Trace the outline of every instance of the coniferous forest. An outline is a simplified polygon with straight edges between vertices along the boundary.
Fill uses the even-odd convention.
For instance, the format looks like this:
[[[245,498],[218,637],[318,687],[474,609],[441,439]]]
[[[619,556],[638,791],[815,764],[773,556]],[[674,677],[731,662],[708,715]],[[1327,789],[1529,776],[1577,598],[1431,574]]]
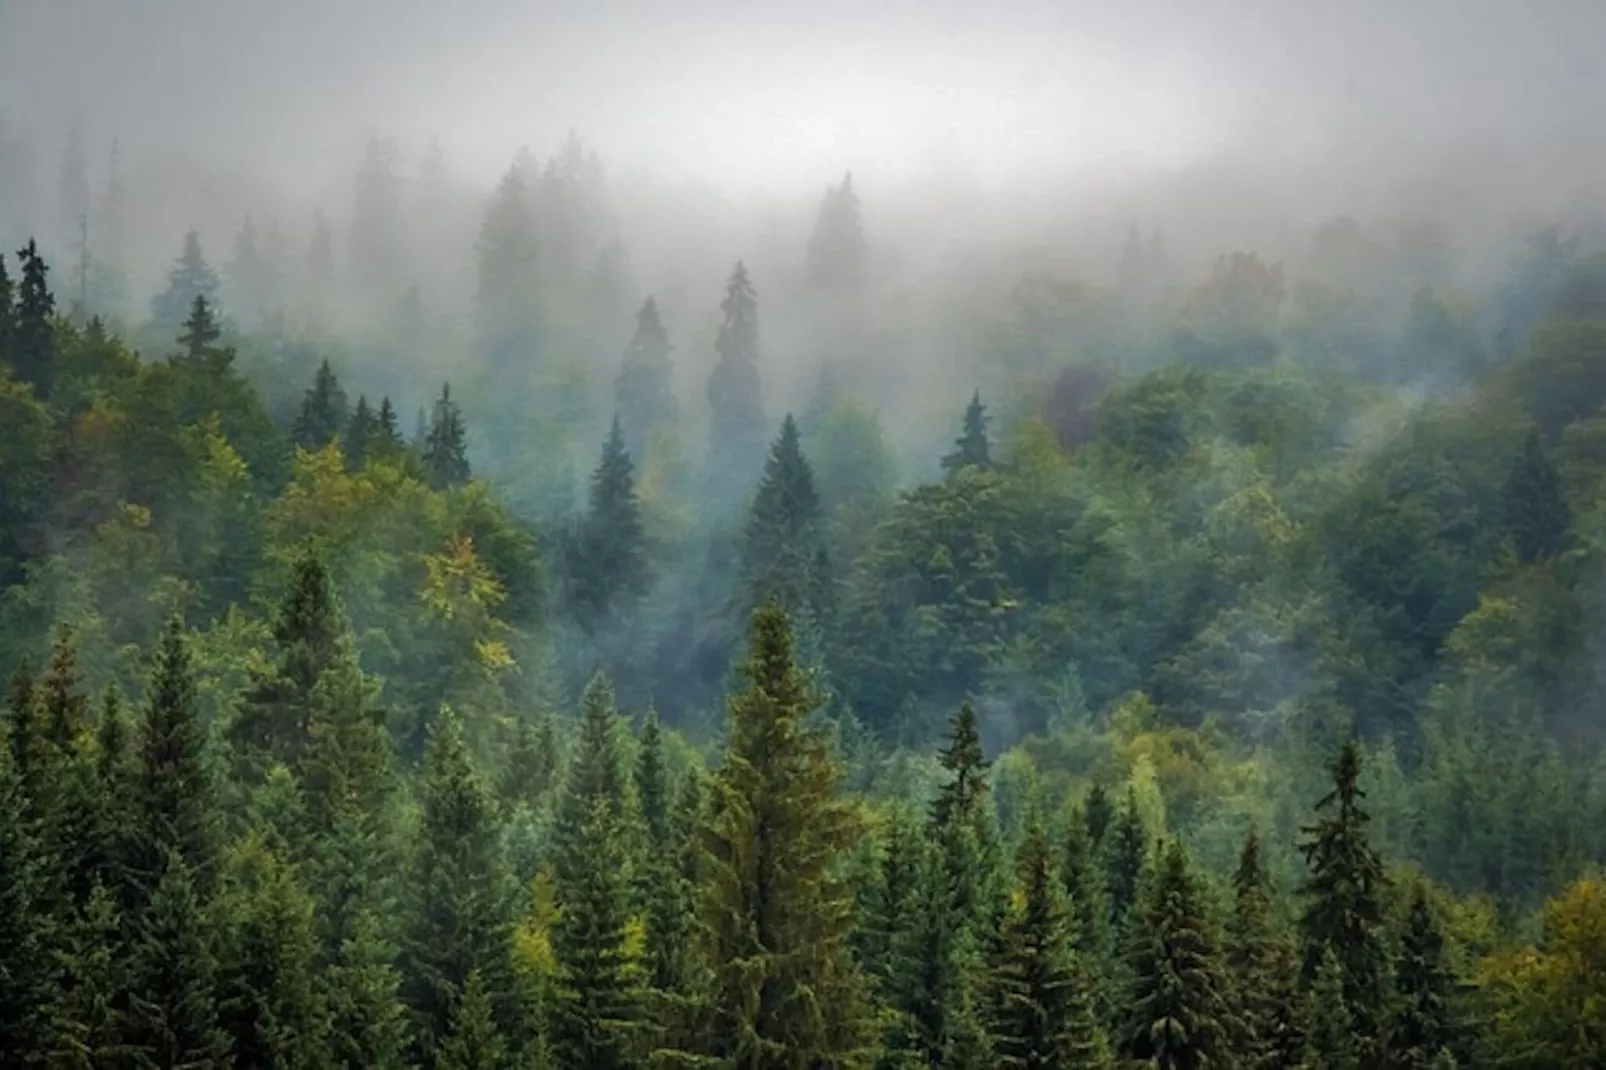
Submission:
[[[633,263],[600,156],[574,135],[548,160],[524,152],[493,187],[468,194],[427,154],[415,182],[380,138],[362,156],[349,211],[283,222],[242,211],[237,234],[168,233],[166,258],[144,262],[120,238],[139,227],[110,153],[101,180],[71,133],[54,202],[0,183],[0,219],[23,228],[0,267],[0,902],[0,1067],[941,1070],[1421,1070],[1606,1067],[1606,615],[1606,227],[1569,212],[1503,235],[1420,219],[1319,218],[1286,250],[1173,250],[1158,222],[1113,220],[1080,274],[1038,259],[923,276],[878,245],[874,184],[837,177],[802,221],[707,269],[698,256],[655,275]],[[0,137],[0,174],[22,174],[18,144]]]

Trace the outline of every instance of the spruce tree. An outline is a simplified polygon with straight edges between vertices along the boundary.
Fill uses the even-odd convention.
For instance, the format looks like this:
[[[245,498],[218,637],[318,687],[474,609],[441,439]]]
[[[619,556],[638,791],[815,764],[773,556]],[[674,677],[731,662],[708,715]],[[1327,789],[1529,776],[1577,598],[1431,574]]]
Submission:
[[[329,1020],[316,987],[314,973],[317,942],[314,924],[314,900],[302,886],[293,868],[260,833],[251,833],[232,852],[217,914],[220,918],[218,999],[220,1022],[230,1035],[234,1059],[241,1066],[301,1067],[318,1065],[327,1053]]]
[[[1306,828],[1301,850],[1311,873],[1300,891],[1304,904],[1299,923],[1302,957],[1302,977],[1307,985],[1312,984],[1330,947],[1336,959],[1342,976],[1345,1001],[1362,1046],[1361,1056],[1372,1059],[1383,1027],[1386,954],[1381,935],[1384,914],[1382,900],[1386,879],[1381,859],[1371,845],[1366,830],[1371,817],[1361,806],[1364,795],[1358,784],[1361,768],[1361,751],[1355,740],[1346,741],[1329,765],[1334,789],[1317,804],[1318,819]]]
[[[856,933],[859,937],[859,962],[885,1002],[900,971],[902,954],[914,928],[927,852],[920,830],[907,811],[900,806],[890,816],[879,856],[879,865],[874,879],[869,884]]]
[[[194,887],[204,896],[215,878],[216,846],[216,789],[206,751],[206,733],[197,708],[196,687],[183,626],[176,617],[167,624],[160,641],[155,668],[147,689],[147,699],[131,808],[135,827],[131,845],[133,877],[146,889],[153,889],[164,874],[171,874],[185,888]],[[170,857],[176,854],[180,864],[176,870]]]
[[[396,784],[392,763],[392,745],[383,710],[373,705],[374,684],[362,671],[349,638],[343,637],[330,663],[318,674],[309,699],[306,743],[295,771],[305,796],[308,819],[314,835],[322,837],[348,812],[379,836],[384,830],[387,806]],[[284,664],[292,663],[287,653]]]
[[[134,852],[133,839],[136,827],[132,811],[137,773],[134,748],[129,725],[118,692],[108,687],[103,700],[97,731],[95,780],[97,805],[91,842],[85,844],[85,867],[96,882],[110,893],[115,907],[120,911],[130,909],[138,900],[130,870]]]
[[[1271,1066],[1276,1053],[1277,1034],[1281,1027],[1274,972],[1275,938],[1271,928],[1271,890],[1257,835],[1252,829],[1243,841],[1233,879],[1233,903],[1226,934],[1226,958],[1232,981],[1234,1041],[1241,1060],[1249,1070]]]
[[[170,850],[145,908],[140,913],[130,953],[130,998],[125,1039],[135,1055],[136,1065],[207,1070],[229,1066],[230,1038],[218,1021],[217,965],[214,930],[204,908],[192,869],[179,849]]]
[[[716,342],[718,359],[708,381],[707,391],[710,409],[710,447],[707,476],[709,490],[716,500],[724,501],[745,490],[757,467],[755,461],[764,447],[766,421],[762,405],[758,344],[757,296],[744,265],[739,261],[731,274],[721,307],[724,317]]]
[[[404,950],[407,1003],[413,1014],[420,1051],[432,1053],[448,1031],[453,1010],[472,971],[480,970],[499,1017],[509,996],[509,893],[494,809],[469,756],[457,715],[444,706],[431,726],[421,793],[421,821],[413,868],[411,918]]]
[[[1125,932],[1130,914],[1137,901],[1140,877],[1148,860],[1148,836],[1134,791],[1129,789],[1126,798],[1111,823],[1102,848],[1104,881],[1110,904],[1112,924],[1117,935]]]
[[[504,1065],[505,1047],[498,1029],[484,979],[479,970],[471,972],[453,1011],[449,1030],[436,1050],[434,1060],[435,1070],[499,1070]]]
[[[368,451],[390,458],[401,449],[403,442],[395,409],[388,395],[383,397],[376,418],[376,429]]]
[[[942,458],[942,467],[951,474],[967,467],[977,467],[985,469],[991,466],[990,445],[988,436],[986,411],[977,390],[968,404],[964,414],[962,433],[956,441],[956,449]]]
[[[1107,792],[1103,785],[1096,782],[1090,787],[1083,806],[1083,816],[1090,844],[1095,853],[1101,850],[1105,835],[1113,820],[1114,812]]]
[[[992,1050],[999,1066],[1027,1070],[1055,1070],[1106,1065],[1109,1056],[1107,1042],[1096,1021],[1087,974],[1072,950],[1064,903],[1048,841],[1040,824],[1030,825],[1019,849],[1017,864],[1017,903],[1006,913],[987,977],[986,1022]]]
[[[568,776],[555,833],[554,888],[559,913],[551,939],[560,974],[553,1047],[563,1065],[596,1067],[600,1070],[633,1066],[641,1013],[625,942],[629,911],[629,872],[623,848],[623,785],[612,688],[604,676],[595,676],[582,699],[580,739]]]
[[[21,274],[9,341],[9,361],[18,379],[33,386],[36,394],[42,397],[49,395],[56,371],[55,332],[55,301],[48,284],[48,268],[33,240],[18,253]]]
[[[315,372],[313,383],[304,393],[297,416],[292,427],[292,441],[298,446],[308,449],[323,448],[346,428],[349,418],[347,397],[327,359],[321,361]]]
[[[1453,1051],[1457,1044],[1451,1001],[1455,983],[1445,955],[1443,934],[1423,886],[1419,884],[1414,890],[1395,972],[1396,1005],[1387,1046],[1389,1065],[1400,1070],[1429,1070],[1444,1051]]]
[[[215,308],[204,295],[196,295],[175,336],[183,358],[193,364],[221,359],[229,351],[217,345],[223,333],[217,322]]]
[[[4,253],[0,251],[0,364],[11,366],[11,346],[16,323],[15,292],[16,288],[6,269]]]
[[[741,690],[729,697],[729,727],[724,761],[713,778],[710,814],[704,835],[706,873],[702,885],[702,914],[707,932],[714,1020],[705,1033],[712,1057],[739,1066],[810,1067],[861,1065],[867,1038],[862,986],[847,945],[852,913],[845,890],[835,874],[837,861],[858,834],[851,810],[835,796],[837,773],[825,736],[805,723],[815,704],[795,657],[791,628],[781,605],[772,599],[755,612]]]
[[[169,272],[166,287],[151,301],[151,319],[162,337],[173,337],[178,333],[186,317],[192,310],[198,297],[209,307],[216,308],[220,284],[218,274],[206,261],[197,231],[192,229],[186,234],[180,256]]]
[[[853,286],[862,280],[865,266],[866,248],[860,216],[860,205],[849,174],[845,175],[840,186],[827,188],[819,208],[814,231],[808,243],[805,267],[806,277],[813,287],[828,289],[839,289]]]
[[[978,725],[973,708],[969,702],[965,702],[953,719],[948,742],[938,755],[939,763],[951,778],[941,787],[931,806],[930,816],[933,826],[946,825],[957,819],[963,821],[979,820],[988,789],[987,776],[988,764],[981,744]]]
[[[1520,559],[1529,563],[1553,557],[1563,549],[1572,521],[1571,510],[1563,494],[1558,473],[1541,443],[1537,428],[1529,428],[1522,450],[1512,464],[1502,491],[1503,522]]]
[[[624,353],[615,387],[615,405],[619,420],[626,430],[626,448],[633,457],[646,458],[648,446],[656,435],[673,429],[678,417],[678,406],[673,390],[673,370],[669,357],[672,348],[653,297],[648,296],[636,316],[636,329]]]
[[[408,1026],[405,1009],[399,998],[401,974],[394,964],[394,951],[376,906],[364,903],[354,911],[332,959],[323,969],[322,998],[329,1020],[329,1049],[336,1065],[392,1070],[407,1066]]]
[[[1091,977],[1095,1008],[1101,1021],[1110,1020],[1119,994],[1112,982],[1118,972],[1114,969],[1112,936],[1109,926],[1109,908],[1103,885],[1103,878],[1080,808],[1073,808],[1066,824],[1060,867],[1061,877],[1068,901],[1073,947]]]
[[[511,810],[521,806],[533,807],[538,804],[555,785],[557,773],[556,733],[551,712],[543,708],[533,716],[518,716],[498,784],[498,792],[504,806]]]
[[[46,1049],[51,1025],[44,1011],[57,996],[51,952],[51,922],[44,900],[43,882],[47,877],[27,813],[27,801],[10,747],[0,751],[0,1066],[24,1065]]]
[[[797,425],[788,413],[771,448],[750,512],[742,549],[741,572],[751,605],[757,605],[774,595],[791,614],[807,608],[820,611],[823,578],[816,566],[823,548],[820,529],[822,515],[810,465],[802,453]]]
[[[1231,1010],[1228,1001],[1228,974],[1222,962],[1208,895],[1179,841],[1171,841],[1162,853],[1135,916],[1135,928],[1131,939],[1133,987],[1122,1045],[1123,1055],[1163,1070],[1194,1070],[1232,1064]]]
[[[74,919],[70,942],[63,957],[61,981],[56,1000],[49,1010],[52,1044],[45,1061],[52,1066],[89,1068],[126,1065],[130,1056],[125,1040],[128,995],[122,921],[110,893],[96,884],[81,914]]]
[[[600,459],[591,477],[588,508],[569,550],[569,593],[572,610],[584,629],[594,629],[617,610],[622,610],[647,591],[647,570],[644,527],[635,490],[632,461],[625,444],[620,422],[616,415],[603,446]]]
[[[1308,992],[1305,1015],[1307,1027],[1300,1070],[1360,1070],[1371,1065],[1364,1053],[1369,1047],[1359,1032],[1348,1003],[1343,965],[1335,948],[1329,945],[1323,949],[1315,975]]]
[[[460,408],[451,398],[449,384],[444,384],[440,397],[434,405],[422,447],[422,458],[425,475],[431,486],[437,489],[444,489],[467,482],[471,474],[466,452],[466,434]]]
[[[366,462],[370,444],[378,435],[378,419],[369,406],[366,395],[359,395],[358,401],[353,408],[342,437],[342,451],[349,469],[353,471],[360,471]]]

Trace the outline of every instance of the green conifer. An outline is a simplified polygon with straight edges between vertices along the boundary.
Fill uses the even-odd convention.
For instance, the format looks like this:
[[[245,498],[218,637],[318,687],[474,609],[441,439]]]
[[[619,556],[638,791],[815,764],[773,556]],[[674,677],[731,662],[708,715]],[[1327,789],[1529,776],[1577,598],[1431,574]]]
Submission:
[[[793,614],[806,607],[819,610],[823,577],[816,572],[816,560],[823,546],[820,540],[821,509],[809,463],[802,453],[797,425],[788,413],[769,453],[746,525],[741,564],[742,579],[754,606],[773,595]]]
[[[198,233],[192,229],[186,234],[180,256],[169,272],[165,289],[153,298],[151,304],[151,319],[164,338],[176,335],[187,314],[192,311],[198,298],[210,307],[216,307],[220,283],[217,273],[206,261]]]
[[[1363,1054],[1366,1044],[1358,1032],[1345,993],[1344,969],[1336,949],[1329,945],[1324,948],[1314,979],[1309,988],[1305,1015],[1308,1023],[1300,1070],[1360,1070],[1369,1064]]]
[[[1129,788],[1126,799],[1112,820],[1102,846],[1104,882],[1110,905],[1112,925],[1118,934],[1125,932],[1130,914],[1137,901],[1140,878],[1148,859],[1148,836],[1134,790]]]
[[[63,957],[61,985],[57,1000],[49,1012],[53,1042],[45,1062],[53,1066],[85,1069],[128,1064],[130,1053],[125,1043],[127,983],[121,919],[110,893],[97,884],[92,890],[81,914],[75,919],[70,944]]]
[[[471,972],[453,1011],[450,1028],[435,1052],[434,1070],[498,1070],[504,1065],[505,1046],[496,1023],[486,984],[480,971]]]
[[[1537,428],[1529,428],[1521,451],[1511,465],[1502,492],[1503,521],[1521,560],[1529,563],[1555,556],[1564,546],[1572,521],[1571,511],[1562,490],[1559,474],[1542,445]]]
[[[137,924],[130,954],[130,1000],[125,1037],[136,1058],[136,1065],[208,1070],[230,1066],[230,1037],[220,1026],[217,1002],[217,964],[213,927],[204,909],[190,865],[177,847],[170,851]]]
[[[968,404],[964,414],[962,434],[956,441],[956,449],[942,458],[942,467],[951,474],[967,467],[989,468],[991,463],[986,411],[977,390]]]
[[[0,751],[0,829],[0,1065],[22,1066],[46,1048],[50,1025],[44,1011],[56,997],[50,935],[51,921],[44,902],[44,872],[37,843],[26,815],[27,801],[10,747]]]
[[[33,386],[36,394],[42,397],[49,396],[56,372],[55,331],[55,301],[48,284],[48,268],[33,240],[18,253],[21,274],[9,340],[9,361],[18,379]]]
[[[342,435],[342,451],[349,469],[353,471],[360,471],[366,462],[370,445],[376,438],[379,432],[378,419],[369,405],[365,394],[360,394]]]
[[[298,413],[292,428],[292,441],[298,446],[308,449],[318,449],[327,445],[348,426],[349,419],[347,397],[327,359],[321,361],[315,372],[313,383],[304,393]]]
[[[669,355],[672,348],[653,297],[648,296],[636,316],[636,330],[624,353],[615,387],[615,404],[619,419],[626,430],[626,446],[633,457],[644,458],[649,444],[656,435],[673,429],[678,415],[678,407],[673,390],[671,365]]]
[[[721,308],[724,316],[715,345],[719,357],[710,375],[707,390],[710,409],[710,448],[707,474],[708,490],[716,500],[727,500],[745,490],[758,467],[756,461],[764,447],[766,421],[762,405],[759,367],[757,297],[744,264],[739,261],[731,274]]]
[[[1388,1043],[1389,1065],[1400,1070],[1430,1070],[1442,1051],[1455,1049],[1457,1040],[1451,1001],[1455,983],[1445,955],[1444,936],[1424,888],[1420,883],[1414,891],[1395,971],[1396,1004]]]
[[[435,404],[423,443],[421,455],[425,474],[429,484],[437,489],[443,489],[459,485],[468,481],[471,473],[466,450],[466,433],[460,408],[451,397],[449,384],[444,384],[440,397]]]
[[[627,450],[619,419],[615,417],[591,478],[588,509],[569,548],[569,592],[571,607],[578,621],[588,630],[598,627],[613,611],[624,609],[647,590],[647,568],[644,527],[635,488],[631,456]]]

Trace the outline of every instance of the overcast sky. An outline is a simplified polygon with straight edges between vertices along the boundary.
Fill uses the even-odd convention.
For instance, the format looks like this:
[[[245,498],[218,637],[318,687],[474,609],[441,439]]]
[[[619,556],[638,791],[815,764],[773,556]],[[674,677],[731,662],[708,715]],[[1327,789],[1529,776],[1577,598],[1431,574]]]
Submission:
[[[366,133],[383,133],[415,146],[437,137],[460,172],[492,177],[522,143],[547,152],[574,126],[617,168],[639,166],[731,187],[810,188],[847,166],[896,182],[942,161],[959,162],[987,184],[1136,163],[1173,165],[1228,150],[1304,156],[1387,142],[1430,150],[1449,141],[1604,138],[1606,0],[861,0],[677,0],[670,2],[508,0],[0,0],[0,109],[49,132],[80,108],[95,139],[117,134],[132,152],[182,151],[305,185],[343,171]]]

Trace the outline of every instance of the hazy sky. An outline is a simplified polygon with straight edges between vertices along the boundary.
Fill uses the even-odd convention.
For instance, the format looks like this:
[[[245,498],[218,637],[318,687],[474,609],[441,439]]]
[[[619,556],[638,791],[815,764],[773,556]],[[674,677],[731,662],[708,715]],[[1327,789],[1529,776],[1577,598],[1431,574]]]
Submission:
[[[524,144],[548,152],[573,125],[616,167],[642,166],[734,187],[811,188],[848,166],[895,182],[948,160],[990,183],[1137,163],[1179,164],[1222,150],[1308,155],[1381,140],[1420,147],[1444,138],[1606,137],[1598,109],[1606,96],[1606,0],[877,0],[768,3],[763,0],[637,0],[0,0],[0,108],[56,131],[78,107],[96,140],[116,133],[132,151],[185,151],[308,185],[345,171],[364,134],[378,131],[415,147],[436,136],[460,171],[490,177]]]

